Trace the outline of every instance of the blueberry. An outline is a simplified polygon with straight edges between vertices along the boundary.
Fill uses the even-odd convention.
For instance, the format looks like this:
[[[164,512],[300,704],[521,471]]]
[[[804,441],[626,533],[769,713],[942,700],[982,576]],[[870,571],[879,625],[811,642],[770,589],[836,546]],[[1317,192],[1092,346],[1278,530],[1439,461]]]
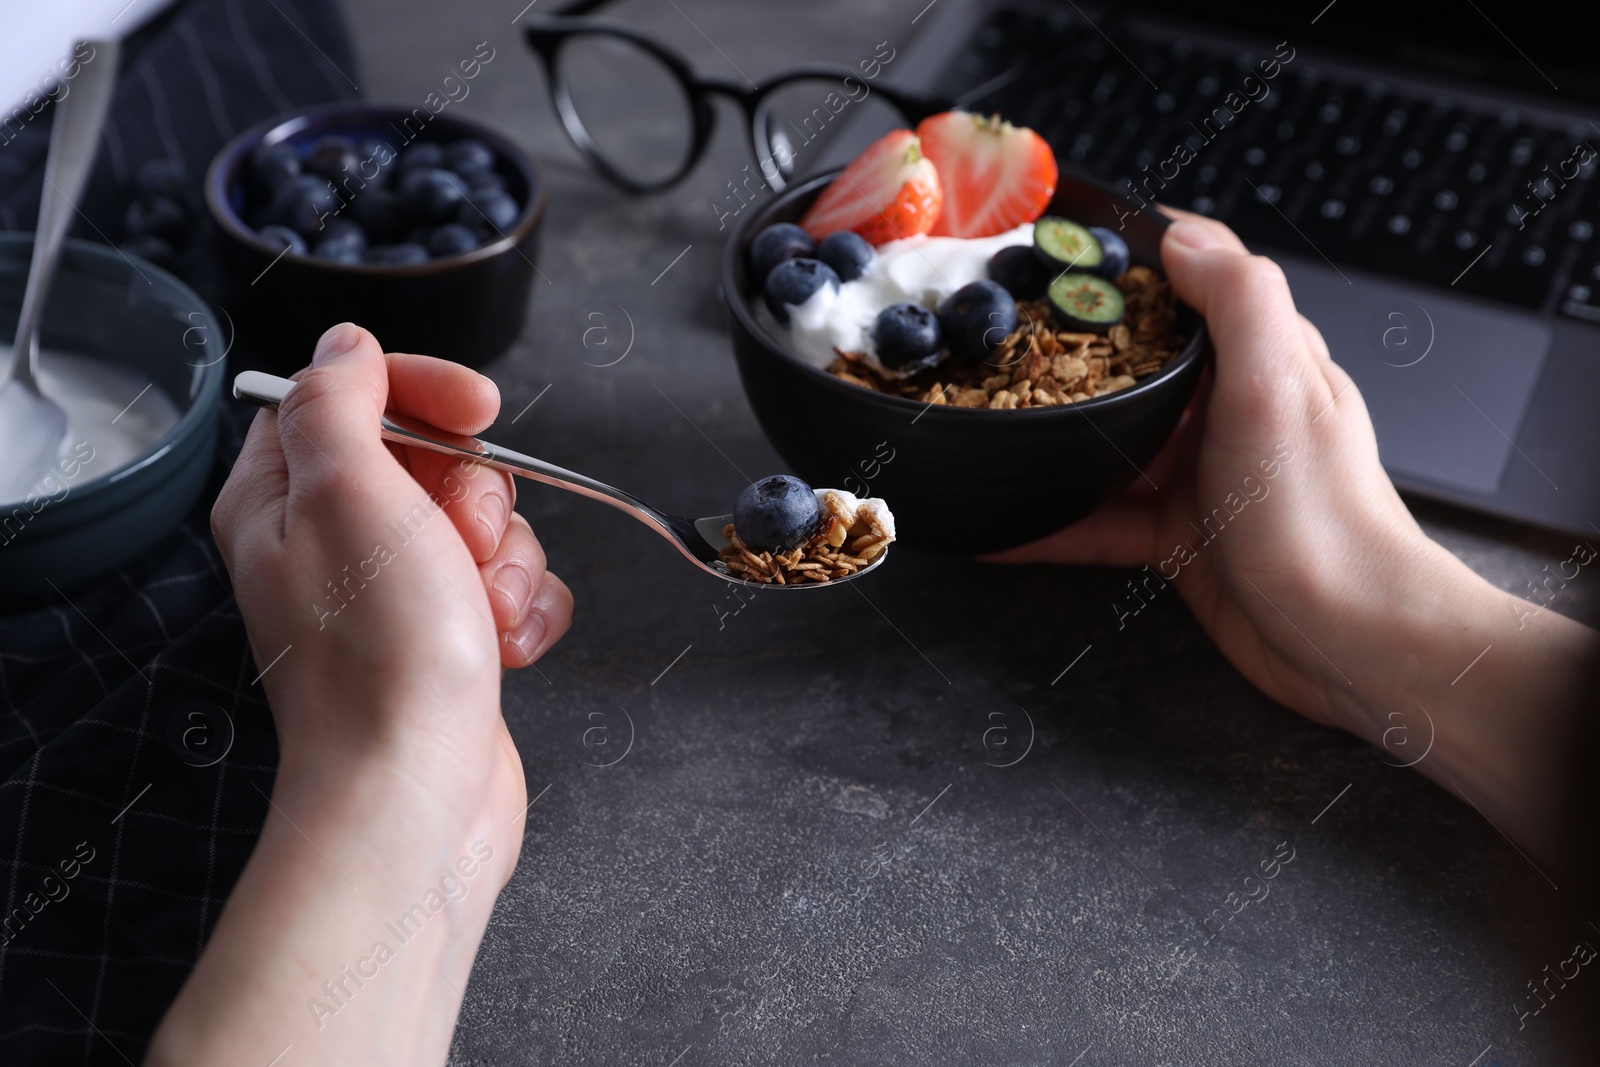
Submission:
[[[331,244],[347,245],[359,252],[364,251],[368,244],[368,236],[362,227],[352,220],[341,218],[334,218],[328,220],[316,236],[316,243],[318,248]]]
[[[938,316],[928,309],[914,303],[898,303],[884,308],[876,317],[872,330],[872,336],[878,359],[886,368],[908,371],[920,370],[937,362],[943,343],[943,334]]]
[[[779,322],[788,323],[788,307],[801,305],[826,284],[836,291],[840,286],[839,278],[832,268],[817,260],[805,258],[783,259],[767,276],[764,288],[765,302]]]
[[[143,195],[130,204],[124,215],[124,228],[129,236],[153,236],[162,238],[175,245],[180,243],[189,221],[189,213],[181,202],[163,195]]]
[[[149,235],[137,235],[127,239],[118,246],[120,250],[130,255],[139,257],[161,268],[171,270],[175,267],[177,257],[174,249],[168,242],[158,237]]]
[[[357,152],[361,160],[363,177],[376,169],[380,181],[384,180],[396,169],[398,154],[387,141],[380,138],[368,137],[360,140],[357,145]]]
[[[752,283],[758,287],[764,284],[766,277],[778,263],[787,259],[813,256],[816,249],[815,243],[805,230],[796,225],[788,223],[779,223],[767,227],[759,232],[752,241],[747,258],[748,270]]]
[[[250,161],[250,175],[263,190],[273,190],[301,173],[300,160],[293,146],[285,142],[271,144],[263,144],[252,153]]]
[[[415,218],[430,223],[443,223],[453,218],[469,190],[461,178],[447,171],[432,167],[420,166],[402,171],[398,190],[402,204]]]
[[[755,551],[784,552],[799,546],[814,534],[821,520],[821,510],[813,490],[804,482],[792,476],[778,475],[761,479],[744,489],[737,499],[733,514],[735,531],[743,542]]]
[[[842,281],[851,281],[860,277],[875,258],[875,253],[871,244],[853,231],[838,231],[827,236],[817,245],[816,257],[834,269]]]
[[[354,144],[350,138],[340,135],[327,135],[314,142],[302,163],[303,171],[319,175],[336,183],[351,175],[359,176],[360,157]]]
[[[332,185],[320,176],[303,174],[290,178],[275,190],[269,210],[270,220],[276,224],[286,226],[307,237],[315,236],[322,224],[323,216],[339,211],[341,203]]]
[[[459,224],[451,223],[440,226],[432,231],[426,248],[433,257],[442,257],[466,253],[478,247],[478,237],[468,228]]]
[[[428,167],[439,168],[444,166],[444,148],[436,143],[419,142],[404,149],[400,154],[398,162],[398,169],[402,173],[418,167]]]
[[[389,265],[411,265],[429,262],[430,257],[426,248],[419,244],[408,242],[404,242],[371,250],[369,261]]]
[[[306,242],[296,231],[280,225],[267,225],[260,229],[257,235],[279,250],[286,249],[292,254],[305,255],[308,249]]]
[[[1052,270],[1041,261],[1032,246],[1027,245],[1005,247],[991,257],[987,270],[989,277],[1017,298],[1023,300],[1036,300],[1043,297],[1052,275]]]
[[[979,360],[988,358],[995,347],[1017,327],[1018,317],[1014,299],[1004,287],[991,280],[978,280],[965,285],[952,294],[939,307],[939,317],[946,341],[953,354]]]
[[[521,212],[521,208],[511,196],[503,191],[491,189],[482,191],[470,191],[457,209],[456,221],[476,232],[502,234],[512,226]]]
[[[496,159],[491,149],[481,141],[474,139],[463,139],[452,143],[444,149],[444,166],[459,175],[464,176],[491,170]]]
[[[189,191],[181,165],[169,160],[158,159],[148,161],[140,166],[133,185],[140,196],[164,196],[182,203],[188,201]]]
[[[1064,272],[1052,281],[1049,287],[1049,297],[1053,317],[1061,326],[1072,331],[1105,334],[1124,317],[1126,306],[1123,294],[1114,282],[1098,275],[1085,272]]]
[[[314,257],[335,262],[350,264],[359,264],[363,262],[363,256],[361,250],[343,242],[333,241],[324,241],[316,246],[311,253]]]
[[[1093,272],[1114,281],[1129,269],[1131,261],[1130,251],[1124,239],[1114,231],[1099,227],[1089,227],[1089,231],[1100,241],[1104,254],[1101,264]]]
[[[380,186],[370,185],[356,193],[351,202],[351,213],[356,221],[363,227],[371,240],[380,243],[386,243],[403,238],[409,227],[409,221],[398,194]]]
[[[491,189],[501,191],[507,191],[504,179],[497,173],[492,170],[486,170],[464,176],[472,192],[479,192]]]

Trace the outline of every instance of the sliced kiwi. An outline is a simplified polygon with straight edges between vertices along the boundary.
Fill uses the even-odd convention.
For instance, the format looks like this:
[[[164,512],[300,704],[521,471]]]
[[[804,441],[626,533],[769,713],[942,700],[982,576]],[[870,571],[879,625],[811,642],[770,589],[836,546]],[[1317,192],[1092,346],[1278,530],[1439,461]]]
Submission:
[[[1035,252],[1044,263],[1057,271],[1066,270],[1092,271],[1098,268],[1104,258],[1104,250],[1098,239],[1085,227],[1064,218],[1049,216],[1038,219],[1033,228]]]
[[[1069,271],[1059,275],[1049,284],[1048,297],[1052,311],[1064,327],[1103,334],[1123,319],[1125,310],[1124,296],[1114,283],[1097,275]]]

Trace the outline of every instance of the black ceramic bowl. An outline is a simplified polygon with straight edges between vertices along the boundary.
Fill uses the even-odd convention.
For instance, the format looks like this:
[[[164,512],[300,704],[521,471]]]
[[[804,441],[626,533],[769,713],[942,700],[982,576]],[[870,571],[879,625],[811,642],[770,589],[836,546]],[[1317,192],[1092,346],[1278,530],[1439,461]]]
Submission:
[[[1178,327],[1189,343],[1165,369],[1126,389],[1077,404],[1007,411],[933,406],[856,387],[802,361],[762,327],[750,308],[754,292],[745,269],[746,251],[753,236],[768,224],[796,220],[835,173],[829,173],[792,189],[746,217],[729,238],[720,281],[729,310],[734,351],[743,387],[759,421],[776,449],[801,477],[815,486],[835,486],[884,498],[894,513],[900,544],[918,550],[966,554],[989,552],[1030,542],[1080,519],[1131,482],[1167,441],[1190,399],[1212,348],[1199,314],[1180,305]],[[1092,226],[1118,227],[1117,206],[1131,212],[1134,206],[1096,182],[1064,173],[1048,212]],[[1134,262],[1160,270],[1159,245],[1166,219],[1138,212],[1122,231]]]
[[[352,321],[371,330],[387,350],[425,353],[477,367],[507,349],[522,330],[534,279],[537,229],[544,210],[544,188],[532,159],[489,127],[441,113],[422,125],[407,109],[354,103],[317,106],[271,120],[240,134],[222,148],[208,170],[204,189],[207,207],[218,228],[227,272],[219,301],[236,322],[241,344],[273,369],[290,370],[306,365],[319,334],[341,321]],[[290,142],[302,153],[318,138],[330,134],[383,139],[396,153],[417,142],[447,143],[469,137],[485,142],[498,157],[497,171],[523,210],[504,235],[468,253],[414,265],[346,264],[286,254],[257,236],[245,220],[247,166],[251,154],[262,144]],[[360,174],[349,183],[345,210],[362,191]]]
[[[100,244],[69,239],[50,289],[42,329],[42,346],[137,369],[167,395],[181,413],[176,424],[141,454],[114,470],[90,461],[50,485],[51,495],[0,505],[0,611],[23,608],[71,594],[151,548],[187,515],[203,489],[213,466],[219,399],[226,372],[225,335],[206,304],[190,288],[159,269]],[[0,234],[0,337],[14,334],[33,245],[32,234]]]

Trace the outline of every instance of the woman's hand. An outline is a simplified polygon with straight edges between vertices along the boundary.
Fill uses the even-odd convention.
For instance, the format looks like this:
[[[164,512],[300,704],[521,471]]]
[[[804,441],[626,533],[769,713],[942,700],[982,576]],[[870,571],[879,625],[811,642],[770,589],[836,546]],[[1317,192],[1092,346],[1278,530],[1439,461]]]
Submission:
[[[420,356],[384,354],[368,332],[346,323],[329,330],[278,412],[260,412],[213,511],[213,530],[231,577],[277,729],[281,759],[262,836],[197,967],[158,1031],[148,1062],[267,1062],[293,1042],[296,1062],[442,1063],[478,940],[520,848],[526,794],[522,766],[500,714],[501,671],[536,661],[569,627],[573,601],[514,505],[511,478],[475,464],[382,442],[378,421],[386,409],[462,435],[482,432],[499,410],[498,392],[489,380],[456,364]],[[401,942],[393,924],[421,901],[420,931]]]
[[[1177,213],[1161,247],[1167,274],[1180,298],[1205,316],[1216,348],[1216,366],[1176,436],[1130,490],[1075,526],[995,559],[1148,567],[1133,583],[1148,596],[1170,581],[1229,660],[1256,686],[1280,704],[1389,748],[1397,764],[1431,754],[1417,769],[1451,785],[1521,839],[1545,846],[1557,789],[1553,772],[1594,632],[1553,614],[1496,590],[1422,533],[1380,465],[1374,431],[1361,396],[1316,329],[1296,311],[1283,272],[1272,261],[1250,254],[1234,234],[1217,222]]]
[[[1216,350],[1216,367],[1179,432],[1131,490],[1081,522],[1035,544],[1004,553],[997,559],[1146,566],[1173,584],[1230,661],[1270,697],[1318,720],[1366,734],[1370,714],[1343,677],[1336,621],[1354,595],[1380,594],[1407,573],[1452,560],[1419,529],[1379,463],[1371,421],[1350,377],[1332,361],[1320,333],[1296,311],[1282,270],[1268,259],[1250,255],[1236,236],[1219,223],[1186,214],[1170,226],[1162,247],[1164,266],[1179,297],[1206,317]],[[1134,582],[1156,589],[1162,582],[1145,575]]]
[[[546,572],[544,554],[526,521],[514,513],[515,489],[511,477],[463,460],[382,442],[377,421],[386,410],[465,435],[483,431],[499,411],[498,391],[490,380],[457,364],[424,356],[383,353],[372,335],[348,323],[329,329],[280,410],[260,413],[213,511],[213,529],[249,626],[252,647],[276,715],[281,744],[288,759],[328,744],[434,743],[460,733],[460,705],[497,708],[501,666],[522,667],[539,658],[570,624],[571,598],[560,579]],[[308,709],[331,701],[346,712],[330,719]]]

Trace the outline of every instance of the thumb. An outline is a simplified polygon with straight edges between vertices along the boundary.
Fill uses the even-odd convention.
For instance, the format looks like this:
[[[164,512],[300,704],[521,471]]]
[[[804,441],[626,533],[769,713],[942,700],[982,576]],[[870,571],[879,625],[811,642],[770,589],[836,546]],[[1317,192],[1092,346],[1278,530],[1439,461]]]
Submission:
[[[1178,220],[1168,228],[1162,244],[1163,261],[1177,296],[1204,316],[1215,347],[1217,365],[1212,403],[1213,420],[1220,415],[1224,426],[1234,422],[1246,430],[1273,431],[1280,419],[1297,417],[1301,404],[1316,409],[1332,398],[1328,381],[1309,345],[1282,269],[1270,259],[1250,254],[1220,232],[1194,222]]]
[[[316,346],[311,367],[302,373],[278,410],[278,428],[292,495],[337,484],[352,489],[361,483],[361,473],[376,457],[389,457],[379,434],[379,421],[386,407],[388,395],[387,361],[374,335],[350,323],[340,323],[324,333]]]

